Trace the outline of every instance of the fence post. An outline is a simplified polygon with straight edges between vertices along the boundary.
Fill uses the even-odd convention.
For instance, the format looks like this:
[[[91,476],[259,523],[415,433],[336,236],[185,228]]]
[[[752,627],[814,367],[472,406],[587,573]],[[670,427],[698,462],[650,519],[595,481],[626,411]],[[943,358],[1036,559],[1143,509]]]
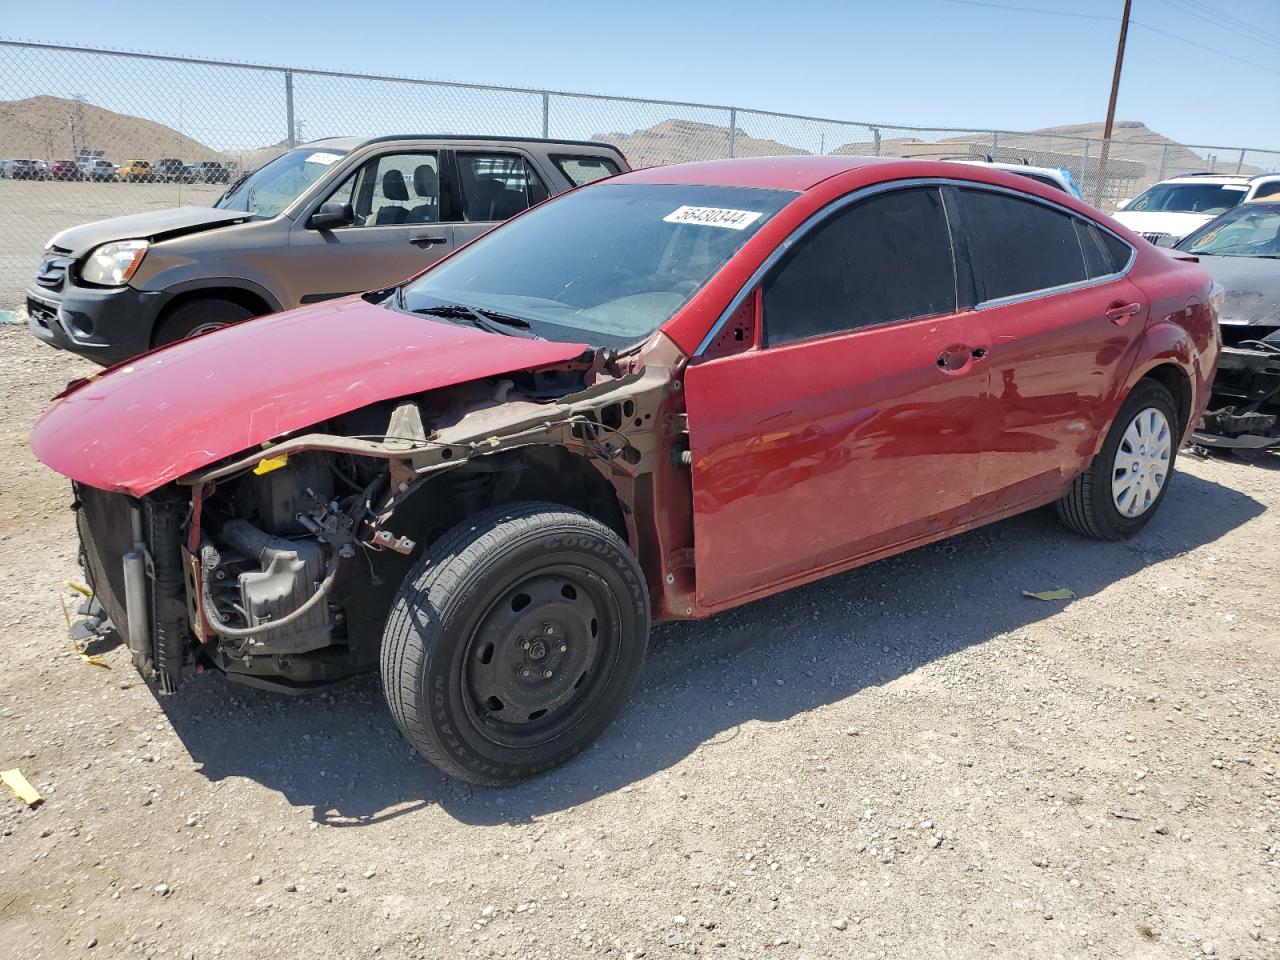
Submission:
[[[1245,148],[1241,148],[1235,172],[1239,175],[1242,171],[1242,168],[1244,164],[1244,160],[1246,151]]]
[[[727,149],[727,154],[729,158],[733,158],[735,154],[736,119],[737,107],[729,107],[729,119]]]
[[[294,102],[293,75],[293,70],[284,70],[285,84],[286,115],[287,129],[287,146],[292,149],[296,146],[296,136]]]
[[[1082,161],[1080,169],[1080,188],[1083,191],[1087,182],[1088,174],[1087,170],[1089,158],[1090,145],[1091,141],[1086,138],[1083,142],[1083,150]]]
[[[1162,181],[1165,177],[1165,173],[1167,164],[1169,149],[1169,145],[1165,144],[1162,149],[1161,162],[1157,178],[1157,181]]]
[[[549,93],[544,91],[542,94],[542,137],[549,140]]]
[[[873,126],[872,130],[874,149],[874,155],[878,157],[881,155],[881,132],[879,128]]]
[[[991,148],[991,158],[993,161],[997,159],[998,139],[998,131],[992,131]]]

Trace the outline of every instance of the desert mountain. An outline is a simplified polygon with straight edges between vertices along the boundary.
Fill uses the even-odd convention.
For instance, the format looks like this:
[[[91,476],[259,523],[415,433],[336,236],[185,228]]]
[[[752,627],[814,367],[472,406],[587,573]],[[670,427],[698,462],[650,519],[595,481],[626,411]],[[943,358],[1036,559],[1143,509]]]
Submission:
[[[107,110],[82,101],[45,96],[16,101],[0,101],[0,152],[5,158],[26,157],[45,159],[72,158],[78,150],[103,150],[107,158],[117,163],[136,157],[154,160],[163,157],[174,157],[189,162],[205,159],[222,159],[217,151],[160,123]]]
[[[679,119],[667,119],[647,128],[628,133],[613,132],[593,134],[590,139],[617,145],[634,167],[644,167],[727,157],[728,127]],[[740,128],[735,131],[734,155],[740,157],[759,156],[800,155],[808,152],[771,140],[753,138]]]

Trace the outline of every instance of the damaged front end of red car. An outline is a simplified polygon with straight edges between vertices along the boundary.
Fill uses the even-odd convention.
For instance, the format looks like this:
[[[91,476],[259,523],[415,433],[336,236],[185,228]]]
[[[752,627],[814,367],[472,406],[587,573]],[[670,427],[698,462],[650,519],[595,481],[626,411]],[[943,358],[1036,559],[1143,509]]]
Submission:
[[[430,334],[482,346],[495,346],[487,360],[467,360],[467,369],[418,364],[392,358],[372,392],[358,358],[345,353],[350,370],[341,382],[277,384],[268,394],[288,398],[288,411],[269,411],[263,396],[218,412],[219,440],[205,433],[192,445],[171,431],[172,417],[207,418],[207,408],[174,410],[172,401],[142,417],[147,393],[173,390],[200,365],[218,361],[216,349],[249,330],[230,330],[159,353],[72,391],[38,425],[32,440],[37,455],[72,478],[85,573],[104,614],[127,642],[137,666],[163,692],[173,692],[202,665],[254,685],[297,692],[376,667],[384,623],[397,590],[423,548],[465,518],[489,506],[511,501],[552,500],[596,517],[652,559],[661,554],[654,502],[664,484],[687,517],[687,487],[671,486],[671,445],[680,441],[682,398],[673,372],[684,358],[661,334],[644,354],[624,358],[574,345],[525,342],[430,323]],[[145,457],[104,437],[101,404],[121,402],[133,392],[130,437],[165,435],[165,442],[149,444]],[[288,430],[257,439],[250,425],[255,418]],[[516,345],[543,362],[521,367]],[[399,323],[397,315],[381,310],[365,320]],[[327,412],[325,419],[299,424],[307,410]],[[248,440],[230,454],[218,449],[235,437]],[[194,446],[215,453],[192,467]],[[685,580],[671,577],[673,597]],[[424,390],[405,390],[415,378]]]

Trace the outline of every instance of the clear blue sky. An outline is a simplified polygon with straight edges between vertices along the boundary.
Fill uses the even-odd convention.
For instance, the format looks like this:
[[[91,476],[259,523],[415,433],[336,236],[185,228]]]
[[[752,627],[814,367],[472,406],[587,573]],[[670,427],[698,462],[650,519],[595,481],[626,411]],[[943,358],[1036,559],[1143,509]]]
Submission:
[[[46,4],[0,0],[0,37],[281,64],[730,104],[852,120],[1021,129],[1103,119],[1118,27],[1118,19],[1123,0],[991,0],[991,5],[945,0],[873,0],[861,2],[648,0],[641,3],[448,2],[441,0],[372,3],[221,0],[180,4],[94,3]],[[1280,148],[1280,0],[1136,0],[1117,114],[1184,142]],[[1002,9],[997,5],[1069,12],[1073,17]],[[1164,34],[1172,34],[1240,59],[1234,60]],[[9,99],[8,79],[0,74],[0,99]],[[1221,14],[1254,26],[1244,30]]]

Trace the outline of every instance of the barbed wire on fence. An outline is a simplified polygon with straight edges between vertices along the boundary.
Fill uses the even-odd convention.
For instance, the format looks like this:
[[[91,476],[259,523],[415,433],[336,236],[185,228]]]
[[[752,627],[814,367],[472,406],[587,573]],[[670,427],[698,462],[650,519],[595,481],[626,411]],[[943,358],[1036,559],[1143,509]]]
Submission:
[[[1280,171],[1280,150],[1181,144],[1144,135],[1145,127],[1119,124],[1103,170],[1101,139],[1062,132],[921,126],[841,120],[731,106],[255,64],[0,39],[0,178],[94,183],[96,189],[71,201],[19,198],[0,207],[0,307],[18,300],[48,236],[75,223],[185,203],[211,203],[231,179],[260,166],[295,144],[332,136],[370,136],[394,133],[472,134],[604,140],[618,145],[634,167],[730,157],[805,154],[867,154],[883,156],[997,160],[1068,169],[1088,198],[1107,208],[1166,177],[1193,172],[1246,173]]]

